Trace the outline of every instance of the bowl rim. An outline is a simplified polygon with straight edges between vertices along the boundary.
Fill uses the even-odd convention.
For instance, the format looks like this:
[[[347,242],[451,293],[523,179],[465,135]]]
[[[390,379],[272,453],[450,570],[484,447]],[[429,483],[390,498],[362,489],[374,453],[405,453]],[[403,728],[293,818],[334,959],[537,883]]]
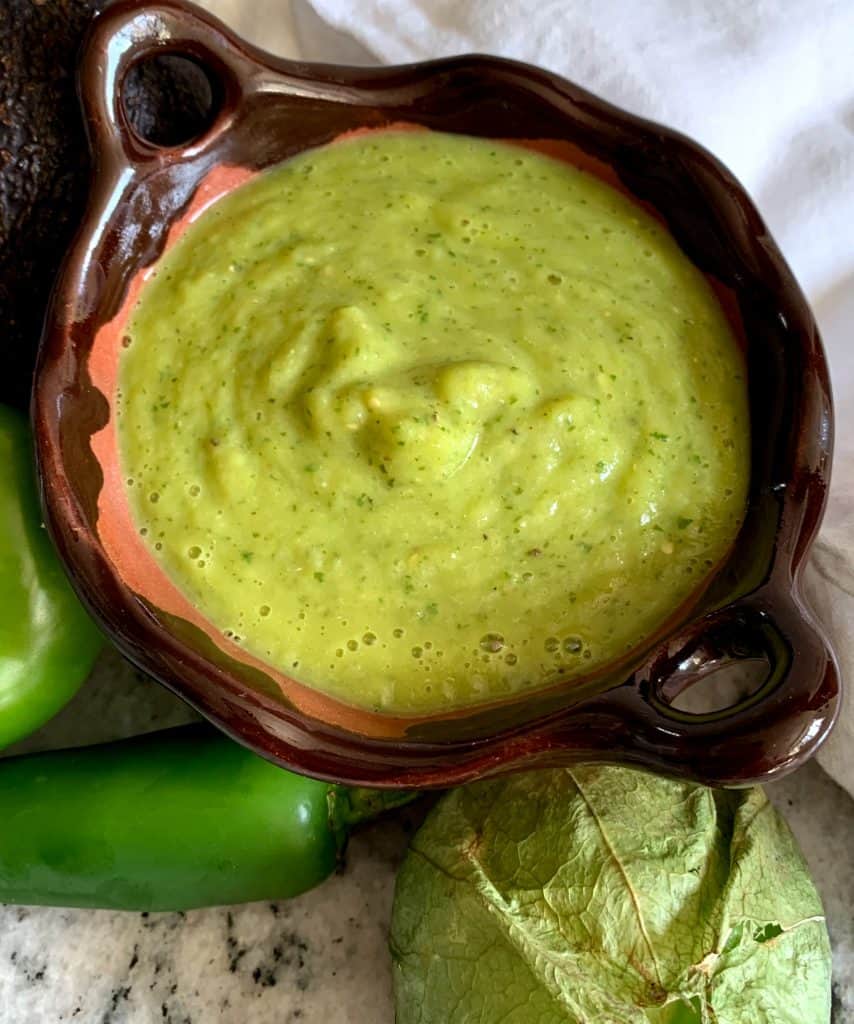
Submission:
[[[32,411],[45,520],[77,592],[123,653],[242,743],[281,765],[334,781],[377,786],[444,786],[515,768],[587,760],[615,760],[715,784],[741,785],[782,775],[810,757],[831,729],[838,707],[839,679],[832,648],[800,597],[799,576],[824,510],[832,449],[832,407],[827,367],[813,314],[750,199],[732,175],[700,145],[673,131],[637,117],[540,68],[498,57],[470,55],[384,68],[313,65],[274,58],[241,41],[216,19],[183,0],[118,0],[93,21],[80,66],[80,90],[96,168],[87,216],[67,256],[47,314],[33,389]],[[713,197],[733,239],[764,273],[803,363],[804,383],[794,408],[799,418],[781,493],[765,496],[779,514],[768,572],[753,588],[655,634],[630,673],[597,686],[558,690],[550,706],[541,689],[511,699],[506,708],[528,708],[524,720],[507,715],[484,726],[490,707],[431,717],[444,725],[456,717],[482,725],[451,740],[405,727],[402,735],[373,737],[283,704],[234,675],[228,664],[180,635],[181,625],[127,587],[99,538],[97,510],[83,508],[74,478],[85,454],[73,449],[71,424],[96,391],[85,358],[99,329],[128,301],[129,269],[122,278],[123,295],[105,295],[110,266],[124,256],[114,238],[117,217],[129,222],[128,198],[148,188],[157,217],[156,175],[175,167],[186,174],[179,203],[171,192],[168,224],[186,214],[203,181],[226,161],[245,167],[230,144],[239,116],[251,103],[271,111],[296,98],[347,104],[394,93],[418,113],[418,102],[457,81],[523,89],[539,103],[554,106],[567,124],[585,118],[651,154],[666,151],[689,181],[693,175]],[[157,147],[133,134],[119,100],[123,78],[132,65],[154,53],[191,55],[218,78],[220,110],[201,137],[181,146]],[[690,682],[739,657],[739,644],[749,635],[769,662],[768,680],[749,700],[721,714],[687,715],[671,707],[663,685],[681,674]],[[88,409],[88,438],[101,428]]]

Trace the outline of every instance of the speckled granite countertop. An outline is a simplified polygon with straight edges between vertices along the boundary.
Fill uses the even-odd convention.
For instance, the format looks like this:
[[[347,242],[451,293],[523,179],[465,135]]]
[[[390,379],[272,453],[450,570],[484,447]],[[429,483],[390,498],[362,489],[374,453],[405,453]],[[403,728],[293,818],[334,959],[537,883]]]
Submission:
[[[395,873],[413,825],[413,812],[402,812],[355,835],[350,845],[346,871],[294,901],[172,914],[147,915],[0,906],[0,1024],[392,1024],[391,966],[386,944]],[[854,1024],[854,801],[812,764],[768,789],[800,840],[824,900],[834,949],[834,1024]],[[193,714],[163,689],[136,673],[114,651],[106,651],[87,686],[61,715],[19,749],[45,749],[95,742],[186,722]],[[201,0],[203,4],[260,45],[288,56],[356,63],[371,61],[355,43],[335,37],[300,0]]]
[[[413,824],[412,814],[402,814],[364,830],[351,841],[346,870],[311,892],[288,902],[155,915],[7,907],[0,907],[0,1024],[288,1024],[392,1024],[391,967],[386,943],[395,872]],[[813,764],[769,789],[799,837],[825,901],[835,958],[834,1024],[854,1024],[854,802]],[[192,714],[163,689],[136,673],[114,651],[106,651],[87,686],[61,715],[18,749],[35,749],[87,743],[185,722]]]

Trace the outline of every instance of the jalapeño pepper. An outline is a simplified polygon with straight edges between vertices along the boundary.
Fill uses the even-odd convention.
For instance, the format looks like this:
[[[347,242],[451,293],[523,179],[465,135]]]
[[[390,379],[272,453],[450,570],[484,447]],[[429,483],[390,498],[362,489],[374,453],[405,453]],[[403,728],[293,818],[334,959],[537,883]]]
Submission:
[[[191,725],[105,745],[0,760],[0,902],[147,911],[177,910],[294,896],[324,880],[338,865],[350,827],[411,799],[411,793],[352,789],[296,775],[263,760],[208,725]]]

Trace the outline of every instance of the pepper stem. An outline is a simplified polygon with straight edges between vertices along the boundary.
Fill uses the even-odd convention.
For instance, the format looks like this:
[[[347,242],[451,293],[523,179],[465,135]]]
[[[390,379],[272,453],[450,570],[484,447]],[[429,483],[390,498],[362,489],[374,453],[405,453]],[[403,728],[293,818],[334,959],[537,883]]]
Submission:
[[[328,793],[329,821],[331,830],[336,840],[340,856],[344,850],[350,830],[355,825],[375,819],[385,812],[413,801],[420,793],[415,790],[380,790],[361,787],[348,788],[343,786],[331,785]]]
[[[381,790],[362,787],[339,790],[339,796],[345,797],[339,819],[349,827],[365,821],[370,821],[386,812],[411,802],[421,794],[416,790]]]

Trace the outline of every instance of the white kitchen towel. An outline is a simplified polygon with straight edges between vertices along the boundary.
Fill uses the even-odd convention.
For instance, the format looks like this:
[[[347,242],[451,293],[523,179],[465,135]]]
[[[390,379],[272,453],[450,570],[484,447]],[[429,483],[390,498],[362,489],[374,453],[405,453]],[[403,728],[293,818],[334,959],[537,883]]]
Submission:
[[[818,757],[825,769],[854,795],[854,1],[819,0],[809,4],[767,0],[475,0],[309,0],[318,14],[331,26],[353,37],[383,62],[405,62],[470,52],[485,52],[525,60],[556,71],[626,109],[677,128],[704,144],[732,169],[753,196],[816,310],[831,363],[837,414],[837,439],[831,500],[822,533],[806,577],[806,593],[832,636],[848,688],[840,724]],[[312,59],[309,40],[303,40],[306,59]]]

